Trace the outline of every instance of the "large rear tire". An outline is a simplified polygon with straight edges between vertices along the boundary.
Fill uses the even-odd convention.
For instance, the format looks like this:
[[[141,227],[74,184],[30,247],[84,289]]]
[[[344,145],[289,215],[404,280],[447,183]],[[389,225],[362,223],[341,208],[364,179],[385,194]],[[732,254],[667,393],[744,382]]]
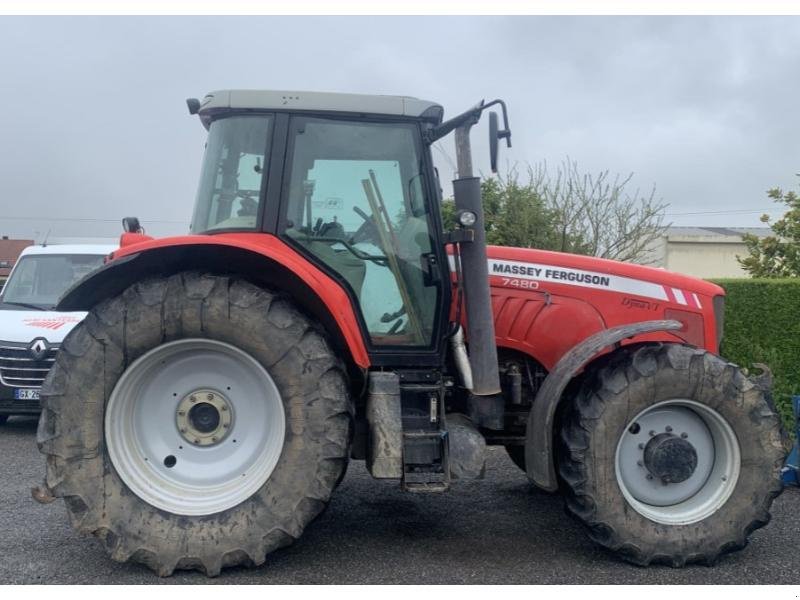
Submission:
[[[98,537],[114,560],[142,562],[163,577],[178,569],[197,569],[212,577],[230,565],[261,565],[269,552],[291,543],[324,508],[347,463],[352,424],[352,408],[342,366],[319,329],[286,299],[241,280],[192,272],[138,282],[116,298],[102,303],[66,338],[42,390],[43,412],[38,431],[39,448],[47,457],[46,484],[55,496],[64,498],[72,526]]]
[[[766,396],[733,365],[703,350],[671,343],[618,351],[589,372],[572,403],[566,408],[560,436],[559,471],[565,489],[567,510],[587,527],[590,538],[636,564],[665,563],[678,567],[691,562],[714,563],[721,554],[744,547],[750,534],[770,521],[769,507],[782,488],[780,472],[786,452],[785,439],[778,415]]]

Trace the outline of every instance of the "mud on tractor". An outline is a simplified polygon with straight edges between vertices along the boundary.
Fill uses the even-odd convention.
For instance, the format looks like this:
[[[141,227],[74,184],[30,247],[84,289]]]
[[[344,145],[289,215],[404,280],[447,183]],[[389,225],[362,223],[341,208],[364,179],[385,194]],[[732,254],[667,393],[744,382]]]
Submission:
[[[567,508],[593,539],[636,564],[713,562],[724,552],[744,547],[749,533],[768,522],[771,502],[781,489],[780,470],[787,447],[767,386],[717,356],[723,328],[724,292],[711,283],[648,267],[552,252],[486,246],[479,178],[473,175],[469,131],[492,105],[502,114],[488,113],[492,165],[496,164],[498,143],[511,141],[504,102],[482,103],[447,121],[436,103],[406,97],[234,90],[215,92],[187,104],[209,132],[190,235],[160,239],[145,236],[135,218],[125,219],[121,246],[101,269],[66,292],[57,309],[90,313],[66,338],[44,386],[38,444],[46,459],[46,479],[36,498],[63,497],[74,528],[97,536],[115,561],[137,560],[164,576],[176,569],[197,569],[214,576],[227,566],[263,564],[267,554],[296,540],[329,500],[351,459],[361,459],[373,477],[396,480],[408,492],[443,492],[457,479],[483,476],[486,445],[502,445],[535,486],[564,495]],[[430,145],[454,131],[458,177],[453,183],[457,223],[441,223],[441,187],[431,159]]]

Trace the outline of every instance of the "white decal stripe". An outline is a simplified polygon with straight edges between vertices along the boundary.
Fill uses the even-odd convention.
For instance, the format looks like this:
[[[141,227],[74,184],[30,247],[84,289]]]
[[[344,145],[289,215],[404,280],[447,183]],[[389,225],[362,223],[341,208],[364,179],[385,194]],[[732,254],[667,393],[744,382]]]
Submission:
[[[682,290],[676,288],[672,288],[672,290],[677,302],[682,305],[688,305],[688,303],[686,299]]]
[[[692,294],[697,307],[697,308],[702,309],[702,305],[700,300],[697,294],[695,293]]]
[[[662,300],[668,300],[666,293],[661,285],[625,277],[590,271],[525,262],[495,259],[489,259],[488,264],[490,276],[507,277],[518,279],[523,279],[608,290]],[[453,263],[451,256],[451,269]]]

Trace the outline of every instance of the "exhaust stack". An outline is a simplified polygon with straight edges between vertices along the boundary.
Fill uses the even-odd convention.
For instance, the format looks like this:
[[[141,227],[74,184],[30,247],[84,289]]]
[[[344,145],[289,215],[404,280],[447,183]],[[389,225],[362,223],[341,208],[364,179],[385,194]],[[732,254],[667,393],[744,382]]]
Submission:
[[[457,211],[470,211],[476,216],[473,226],[474,238],[472,242],[460,245],[460,256],[465,299],[469,345],[469,361],[471,366],[473,382],[472,393],[477,396],[489,396],[501,393],[499,378],[494,323],[489,285],[488,264],[484,223],[484,215],[481,198],[480,178],[473,177],[470,140],[469,136],[472,125],[476,123],[480,116],[479,110],[474,118],[468,119],[455,128],[456,155],[459,178],[453,181],[454,199]]]

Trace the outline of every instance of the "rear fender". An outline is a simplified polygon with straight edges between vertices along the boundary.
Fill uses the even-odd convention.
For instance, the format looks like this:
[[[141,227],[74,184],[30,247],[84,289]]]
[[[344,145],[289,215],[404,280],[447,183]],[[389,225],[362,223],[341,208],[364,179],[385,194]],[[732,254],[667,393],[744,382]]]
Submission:
[[[554,492],[558,486],[555,470],[553,451],[554,421],[556,412],[564,391],[571,380],[588,364],[590,360],[604,349],[625,339],[638,335],[662,331],[673,331],[683,327],[682,322],[671,320],[655,320],[624,325],[604,330],[591,335],[564,354],[542,384],[535,398],[530,412],[526,430],[525,457],[528,477],[540,488]]]
[[[335,346],[347,353],[353,364],[362,369],[368,368],[370,363],[357,318],[348,295],[339,283],[321,271],[286,244],[271,236],[263,236],[259,243],[249,243],[220,236],[186,236],[171,243],[167,240],[143,243],[117,253],[123,255],[112,260],[69,289],[60,300],[56,310],[73,311],[88,311],[102,301],[116,296],[138,281],[155,275],[168,276],[185,270],[197,270],[224,275],[237,275],[251,282],[286,292],[304,310],[316,318],[326,330]]]

